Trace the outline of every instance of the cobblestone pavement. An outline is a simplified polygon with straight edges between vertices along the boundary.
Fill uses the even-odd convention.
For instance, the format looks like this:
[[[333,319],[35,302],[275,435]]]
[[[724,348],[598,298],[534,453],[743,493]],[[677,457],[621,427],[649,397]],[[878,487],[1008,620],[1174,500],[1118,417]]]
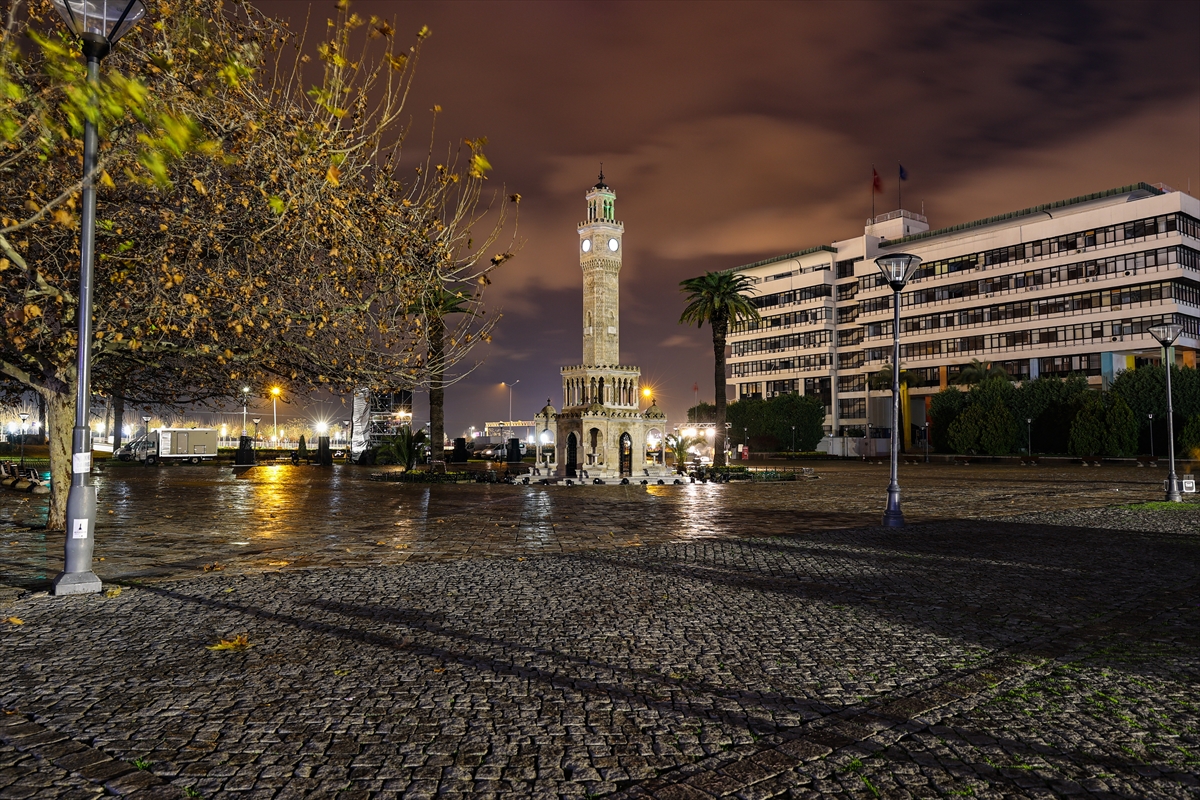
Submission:
[[[957,521],[914,524],[899,532],[875,528],[781,531],[776,537],[729,537],[552,554],[430,560],[353,569],[207,573],[207,578],[128,582],[117,595],[55,598],[31,592],[7,604],[0,630],[0,796],[181,796],[185,791],[213,798],[311,796],[604,796],[678,798],[801,796],[906,796],[1194,798],[1200,791],[1200,536],[1044,525],[1027,522]],[[1169,512],[1183,531],[1200,529],[1199,507]],[[208,646],[242,633],[252,647],[211,651]],[[1121,511],[1125,518],[1158,519],[1159,511]],[[686,487],[683,492],[723,492],[737,487]]]
[[[370,469],[340,466],[327,470],[312,467],[262,466],[239,472],[215,466],[147,468],[113,462],[96,476],[100,504],[95,570],[105,580],[198,575],[205,569],[239,573],[324,566],[372,566],[473,556],[525,556],[676,542],[875,525],[882,514],[888,466],[846,462],[817,462],[819,479],[789,483],[741,485],[523,487],[498,485],[420,486],[369,482]],[[950,466],[902,465],[901,477],[905,514],[912,520],[979,518],[999,514],[1099,506],[1157,498],[1165,470],[1128,468]],[[0,586],[44,588],[62,566],[62,534],[43,533],[46,499],[0,490]]]
[[[929,521],[898,531],[840,525],[833,516],[808,525],[805,492],[835,492],[826,482],[771,486],[589,487],[585,490],[465,487],[467,494],[369,485],[357,497],[376,499],[376,510],[342,508],[361,541],[376,526],[400,527],[421,556],[402,563],[364,555],[348,567],[202,572],[165,559],[154,580],[125,580],[116,596],[55,598],[32,592],[7,602],[0,619],[0,797],[94,796],[104,792],[144,797],[365,797],[461,795],[484,797],[1060,797],[1195,798],[1200,792],[1200,505],[1172,511],[1120,510],[1125,529],[1070,527],[1065,502],[1033,481],[956,484],[926,508],[933,517],[1022,509],[1022,523],[983,519]],[[1152,498],[1153,490],[1095,469],[1084,483],[1053,486],[1094,502],[1104,494]],[[274,507],[278,536],[313,512],[284,504]],[[838,514],[875,513],[876,499],[842,496]],[[200,484],[165,514],[204,503]],[[251,646],[240,650],[207,649],[241,634]],[[104,502],[120,507],[120,491],[110,485]],[[620,532],[622,548],[603,540],[609,529]],[[314,523],[314,541],[327,534],[329,523]],[[922,489],[905,495],[915,513]]]

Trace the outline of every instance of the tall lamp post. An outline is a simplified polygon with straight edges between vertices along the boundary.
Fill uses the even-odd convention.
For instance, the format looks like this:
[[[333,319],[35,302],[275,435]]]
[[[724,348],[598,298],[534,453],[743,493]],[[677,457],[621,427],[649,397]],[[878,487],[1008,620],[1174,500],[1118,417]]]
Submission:
[[[148,428],[149,423],[151,420],[151,415],[142,415],[141,418],[144,424],[144,436],[148,438],[149,429]]]
[[[24,468],[24,455],[25,445],[26,425],[29,415],[27,412],[20,412],[18,415],[21,421],[21,444],[20,467]]]
[[[518,380],[511,383],[506,382],[502,382],[502,385],[506,386],[508,390],[508,417],[507,421],[511,421],[512,417],[512,391],[514,386],[520,382],[519,378]],[[502,426],[501,431],[501,438],[504,440],[505,426]]]
[[[278,447],[277,407],[276,406],[278,397],[281,391],[279,387],[272,387],[271,391],[273,412],[273,439],[276,444],[274,445]]]
[[[248,400],[248,396],[251,388],[245,385],[242,389],[243,420],[243,424],[241,434],[243,436],[247,435],[247,422]]]
[[[1150,440],[1151,456],[1153,460],[1155,457],[1155,453],[1153,435],[1153,412],[1148,413]]]
[[[1182,502],[1175,470],[1175,460],[1173,430],[1173,405],[1172,400],[1170,350],[1171,346],[1182,332],[1183,328],[1178,324],[1172,323],[1153,326],[1149,330],[1152,336],[1159,342],[1163,349],[1163,360],[1166,376],[1168,443],[1169,462],[1168,485],[1166,496],[1168,502]]]
[[[1027,418],[1027,456],[1032,460],[1031,433],[1031,428],[1032,418]]]
[[[101,591],[101,580],[92,572],[96,511],[96,492],[90,482],[91,464],[91,443],[87,417],[90,409],[90,344],[92,340],[92,291],[95,236],[96,197],[93,176],[97,164],[98,138],[95,121],[85,118],[80,243],[81,259],[79,295],[75,422],[72,433],[71,485],[67,494],[66,527],[63,571],[53,580],[54,595],[93,593]],[[99,81],[99,64],[116,42],[147,13],[142,0],[113,1],[98,3],[93,0],[52,0],[54,6],[73,34],[80,38],[87,65],[87,82],[93,90]]]
[[[888,527],[903,527],[905,523],[900,504],[900,490],[898,482],[899,427],[900,421],[900,294],[921,261],[920,257],[909,254],[899,253],[879,257],[875,260],[886,281],[893,291],[893,341],[890,481],[887,492],[887,503],[883,517],[883,526]]]
[[[255,426],[255,443],[254,447],[257,449],[259,433],[259,424],[262,418],[254,418],[251,420]]]

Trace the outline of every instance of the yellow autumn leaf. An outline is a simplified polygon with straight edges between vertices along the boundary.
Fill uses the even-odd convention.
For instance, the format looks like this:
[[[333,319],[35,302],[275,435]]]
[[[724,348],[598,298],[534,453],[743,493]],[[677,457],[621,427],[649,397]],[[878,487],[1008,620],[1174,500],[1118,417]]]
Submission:
[[[233,650],[245,650],[254,645],[249,641],[246,633],[236,635],[232,640],[220,639],[216,644],[208,646],[205,648],[214,651]]]
[[[207,192],[204,186],[198,178],[193,178],[192,184],[195,189],[199,194],[203,195],[207,195]]]
[[[14,616],[10,616],[3,620],[3,622],[13,625],[21,625],[25,624],[23,620],[19,618]]]
[[[108,598],[114,598],[120,595],[122,591],[122,587],[118,586],[114,586],[105,590],[104,595]]]
[[[115,184],[108,172],[105,170],[100,173],[100,184],[105,187],[110,188],[115,188]]]
[[[336,166],[331,165],[328,169],[325,177],[328,183],[334,186],[340,185],[339,181],[340,171]]]

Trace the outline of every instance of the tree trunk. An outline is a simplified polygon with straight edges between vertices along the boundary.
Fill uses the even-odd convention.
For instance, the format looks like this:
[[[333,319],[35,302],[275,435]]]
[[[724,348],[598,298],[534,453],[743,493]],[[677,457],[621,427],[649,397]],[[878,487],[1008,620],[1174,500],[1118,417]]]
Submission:
[[[430,437],[431,459],[436,462],[445,461],[444,442],[445,438],[444,421],[444,375],[445,371],[444,356],[445,321],[440,315],[433,315],[429,321],[429,364],[431,372],[430,391]]]
[[[123,419],[125,407],[124,389],[125,387],[123,379],[115,385],[112,399],[114,415],[113,416],[113,454],[115,455],[122,445],[123,425]]]
[[[727,330],[727,322],[721,319],[713,319],[711,323],[713,332],[715,401],[716,413],[713,466],[726,466],[726,402],[725,353]]]
[[[65,530],[67,498],[71,483],[71,463],[72,435],[75,419],[74,387],[70,384],[64,394],[45,390],[45,402],[48,414],[47,426],[51,479],[51,492],[47,518],[47,530]]]

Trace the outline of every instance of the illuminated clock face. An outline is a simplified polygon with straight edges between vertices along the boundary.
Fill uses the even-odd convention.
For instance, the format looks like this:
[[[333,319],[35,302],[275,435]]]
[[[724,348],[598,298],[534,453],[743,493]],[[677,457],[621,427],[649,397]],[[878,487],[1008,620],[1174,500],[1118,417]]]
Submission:
[[[611,238],[608,242],[608,247],[610,251],[615,252],[618,250],[619,244],[617,239]]]
[[[591,248],[592,244],[590,239],[586,239],[582,241],[581,247],[583,252],[589,252]]]

